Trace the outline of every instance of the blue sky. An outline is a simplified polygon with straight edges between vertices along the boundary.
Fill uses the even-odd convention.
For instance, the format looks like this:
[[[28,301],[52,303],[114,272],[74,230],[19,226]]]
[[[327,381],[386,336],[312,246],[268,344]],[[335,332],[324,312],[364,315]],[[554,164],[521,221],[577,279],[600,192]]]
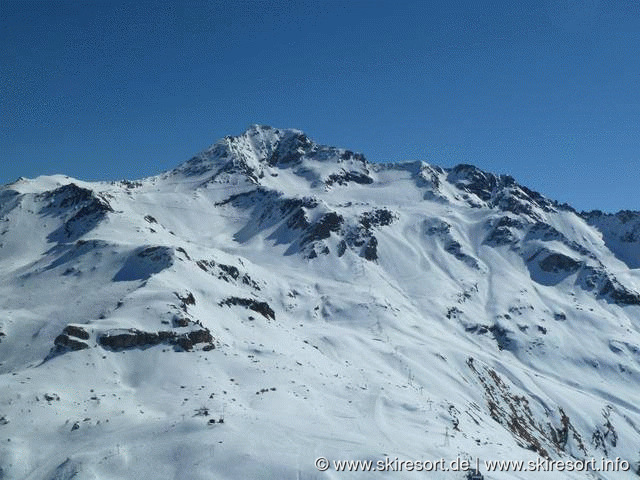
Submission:
[[[636,0],[472,1],[184,1],[54,1],[0,0],[0,184],[22,176],[61,173],[87,180],[137,178],[170,169],[223,136],[242,133],[252,122],[301,129],[320,142],[361,151],[372,161],[422,160],[445,167],[467,162],[497,173],[508,173],[527,186],[580,209],[640,209],[640,4]]]

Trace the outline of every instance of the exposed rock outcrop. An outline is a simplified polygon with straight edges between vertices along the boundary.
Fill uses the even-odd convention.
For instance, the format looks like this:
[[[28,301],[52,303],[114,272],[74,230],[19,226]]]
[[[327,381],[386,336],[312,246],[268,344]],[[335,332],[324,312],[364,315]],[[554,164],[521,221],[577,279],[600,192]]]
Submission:
[[[165,344],[177,346],[186,351],[191,351],[196,344],[210,343],[213,341],[213,337],[208,329],[204,328],[184,333],[178,333],[174,331],[168,331],[148,332],[135,329],[117,329],[108,331],[98,336],[98,343],[104,348],[116,351],[124,350],[134,348],[146,348],[161,344]]]
[[[275,320],[275,314],[274,310],[270,307],[268,303],[252,299],[236,297],[230,297],[223,300],[218,304],[221,306],[229,306],[236,305],[245,307],[250,309],[264,316],[265,318]]]

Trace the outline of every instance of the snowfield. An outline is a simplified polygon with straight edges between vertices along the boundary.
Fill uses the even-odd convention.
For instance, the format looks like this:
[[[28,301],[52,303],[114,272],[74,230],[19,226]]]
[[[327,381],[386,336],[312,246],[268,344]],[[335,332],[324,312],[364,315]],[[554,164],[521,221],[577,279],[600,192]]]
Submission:
[[[465,472],[358,472],[318,471],[314,460],[456,460],[562,460],[617,459],[628,462],[628,472],[488,472],[481,467],[485,479],[633,479],[640,473],[640,212],[579,213],[526,188],[509,176],[491,174],[465,164],[447,170],[421,162],[370,164],[360,153],[316,144],[301,132],[255,125],[238,137],[227,137],[172,171],[137,181],[90,183],[62,176],[21,179],[0,189],[0,479],[58,480],[119,479],[275,479],[412,478],[464,479]]]

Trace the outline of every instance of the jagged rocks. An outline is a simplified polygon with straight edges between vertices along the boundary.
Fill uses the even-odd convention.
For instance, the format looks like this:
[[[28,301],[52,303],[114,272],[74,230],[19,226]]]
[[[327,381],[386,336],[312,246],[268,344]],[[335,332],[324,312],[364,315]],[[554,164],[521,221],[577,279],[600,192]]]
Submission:
[[[490,231],[484,240],[485,245],[498,246],[509,245],[513,246],[517,244],[519,240],[517,232],[525,227],[525,223],[516,218],[508,216],[503,216],[493,221],[489,225]]]
[[[161,344],[166,344],[178,346],[186,351],[190,351],[195,345],[205,343],[211,343],[213,338],[209,330],[205,328],[201,329],[179,334],[173,331],[169,331],[147,332],[136,329],[118,329],[109,331],[98,336],[98,342],[103,348],[118,351],[134,348],[146,348]]]
[[[80,187],[74,183],[70,183],[53,190],[42,194],[43,198],[50,201],[46,208],[51,209],[67,209],[71,207],[79,207],[83,206],[95,199],[93,191]]]
[[[398,218],[397,214],[385,208],[382,208],[364,212],[357,217],[357,224],[344,225],[340,232],[344,238],[338,243],[337,250],[338,257],[344,255],[348,247],[360,250],[360,256],[370,261],[376,261],[378,258],[378,240],[374,234],[374,228],[391,225]]]
[[[489,331],[489,327],[485,325],[478,324],[474,324],[465,328],[465,331],[469,333],[484,334],[485,334]],[[448,318],[453,318],[449,316],[448,316]]]
[[[375,236],[372,236],[367,242],[363,250],[363,255],[366,260],[373,261],[378,259],[377,250],[378,241]]]
[[[127,179],[117,182],[121,185],[128,190],[131,190],[142,187],[143,183],[139,181],[135,181],[125,180]]]
[[[153,262],[157,262],[166,261],[171,257],[171,250],[169,247],[159,246],[154,246],[150,247],[147,247],[136,254],[140,258],[147,259]]]
[[[309,243],[315,241],[326,239],[330,237],[331,232],[339,232],[344,222],[344,217],[334,212],[328,212],[322,216],[319,220],[312,225],[307,234],[302,241],[303,244]]]
[[[330,252],[328,246],[322,241],[330,238],[332,232],[337,234],[341,232],[344,224],[344,217],[334,212],[328,212],[320,217],[320,219],[313,223],[306,230],[306,234],[300,239],[300,245],[306,252],[306,258],[311,259],[316,258],[319,254],[328,255]]]
[[[200,329],[198,330],[194,330],[185,334],[178,335],[176,338],[176,344],[186,351],[190,351],[195,345],[200,344],[209,344],[202,348],[208,350],[214,347],[212,343],[213,338],[210,332],[206,329]]]
[[[631,290],[620,283],[612,274],[608,272],[602,267],[598,268],[589,266],[583,268],[580,273],[578,280],[581,285],[588,290],[593,290],[597,292],[597,295],[613,303],[624,305],[640,305],[640,294]]]
[[[548,429],[552,441],[558,451],[567,452],[570,446],[569,443],[572,438],[577,448],[582,454],[586,455],[587,451],[582,438],[578,431],[571,422],[570,417],[565,412],[563,408],[558,407],[558,411],[560,415],[560,425],[558,428],[548,423]]]
[[[525,260],[532,279],[538,283],[544,285],[555,285],[563,281],[572,274],[578,272],[578,277],[576,282],[580,284],[579,277],[584,274],[584,271],[589,268],[585,266],[586,262],[582,260],[578,260],[562,253],[544,248],[539,248]]]
[[[611,414],[614,408],[610,405],[607,405],[602,412],[603,420],[602,425],[596,428],[592,435],[592,444],[597,449],[601,449],[606,457],[609,455],[609,449],[617,447],[618,441],[618,434],[614,426],[611,421]]]
[[[215,266],[215,262],[211,262],[206,260],[199,260],[195,263],[199,268],[205,272],[209,272],[209,267]]]
[[[266,161],[269,166],[287,166],[293,164],[298,163],[303,156],[311,153],[316,146],[303,132],[293,132],[291,135],[285,136],[280,140],[270,156]]]
[[[640,305],[640,294],[621,284],[613,274],[609,272],[603,264],[598,261],[595,265],[588,265],[586,260],[578,260],[556,251],[551,251],[545,248],[540,248],[526,260],[532,279],[543,285],[554,285],[564,280],[569,276],[576,273],[575,284],[588,291],[592,291],[598,297],[620,305]]]
[[[439,191],[442,183],[440,178],[445,172],[441,167],[429,165],[422,162],[417,163],[417,170],[413,175],[417,185],[426,190],[424,198],[427,199],[437,199],[444,200],[444,198]]]
[[[484,335],[490,332],[500,351],[504,350],[508,350],[512,351],[516,349],[516,341],[514,337],[514,332],[497,323],[490,326],[476,323],[465,327],[466,332],[480,335]],[[458,313],[462,313],[455,307],[454,307],[448,311],[450,312],[455,309],[454,314],[448,314],[447,318],[457,318]]]
[[[342,238],[338,240],[337,254],[341,257],[349,247],[359,248],[360,255],[369,260],[377,260],[377,239],[373,239],[373,228],[389,225],[398,218],[397,214],[384,208],[367,211],[349,222],[340,212],[328,211],[319,215],[315,213],[315,220],[311,220],[312,215],[311,211],[319,206],[318,200],[310,197],[283,199],[274,193],[260,189],[228,199],[218,205],[230,203],[239,208],[254,208],[254,215],[258,213],[257,218],[261,230],[276,226],[276,231],[269,236],[279,242],[292,244],[286,254],[300,252],[309,260],[321,255],[327,255],[332,253],[326,241],[333,235]],[[254,226],[248,225],[233,237],[238,241],[244,241],[258,233]],[[230,266],[227,268],[218,266],[226,271],[220,275],[236,280],[239,274],[238,268]],[[199,261],[198,266],[206,272],[214,266],[211,262]],[[250,279],[243,278],[243,282],[255,285]]]
[[[383,208],[365,212],[359,217],[359,223],[364,229],[369,230],[374,227],[387,226],[392,224],[398,217],[398,215],[388,209]]]
[[[372,184],[374,179],[365,173],[356,171],[346,171],[344,170],[339,173],[334,173],[330,175],[325,182],[325,186],[330,186],[336,184],[343,186],[348,184],[352,182],[363,185]]]
[[[247,273],[242,273],[238,267],[232,265],[217,263],[212,260],[200,260],[195,263],[202,271],[209,273],[226,282],[231,283],[237,283],[238,281],[247,286],[259,291],[261,289],[257,282],[252,279]]]
[[[64,328],[63,333],[80,339],[87,340],[91,337],[89,334],[83,327],[72,325],[68,325]]]
[[[218,304],[221,306],[229,306],[236,305],[245,307],[250,309],[264,316],[265,318],[275,320],[275,313],[271,307],[266,302],[262,302],[252,299],[243,298],[237,297],[230,297],[225,299]]]
[[[102,347],[117,351],[130,348],[143,347],[147,347],[164,343],[169,343],[170,340],[174,340],[176,336],[175,332],[166,331],[156,332],[146,332],[135,329],[130,329],[126,330],[120,330],[110,331],[98,337],[98,342]]]
[[[220,141],[207,150],[193,157],[171,172],[172,175],[181,174],[188,177],[193,176],[199,176],[209,172],[213,165],[212,159],[226,159],[229,155],[229,147],[227,142]]]
[[[213,338],[209,330],[202,328],[203,329],[194,330],[188,333],[187,332],[187,337],[193,344],[208,343],[213,341]]]
[[[509,350],[513,348],[513,339],[511,338],[512,332],[503,327],[498,324],[493,324],[488,330],[492,333],[493,337],[497,344],[499,350]]]
[[[442,220],[434,219],[430,219],[425,222],[425,230],[427,235],[437,235],[442,236],[446,235],[450,233],[451,225],[446,222]]]
[[[232,195],[225,199],[215,203],[215,206],[219,206],[232,205],[236,207],[251,207],[254,202],[263,201],[271,197],[275,198],[276,196],[275,192],[271,195],[262,188],[258,188],[245,192]]]
[[[451,320],[452,319],[457,319],[459,315],[463,314],[463,311],[458,308],[459,307],[454,306],[447,309],[446,318]]]
[[[178,328],[181,327],[186,327],[194,323],[193,322],[193,321],[183,317],[174,317],[173,320],[173,326]]]
[[[555,273],[564,272],[572,273],[578,270],[582,263],[564,255],[557,253],[551,253],[539,262],[540,267],[543,271]]]
[[[519,184],[510,175],[496,175],[483,171],[473,165],[460,164],[448,171],[447,180],[460,190],[474,195],[490,208],[495,208],[536,219],[540,217],[536,209],[544,212],[554,211],[559,207],[557,203],[547,199],[537,192],[531,190]],[[468,199],[469,206],[476,207],[481,206]]]
[[[73,325],[67,325],[63,330],[63,332],[54,339],[54,347],[48,356],[50,357],[69,351],[77,351],[89,348],[88,344],[81,340],[87,340],[90,338],[90,334],[82,327]]]
[[[569,240],[567,237],[552,226],[543,222],[536,222],[528,230],[524,239],[525,241],[536,240],[541,240],[547,242],[556,240],[562,243],[576,252],[589,258],[595,259],[595,255],[586,248],[574,241]]]
[[[87,189],[78,187],[74,182],[45,193],[41,197],[49,202],[39,213],[46,215],[61,216],[64,220],[63,225],[48,236],[48,240],[52,242],[71,241],[75,240],[94,228],[109,213],[114,211],[105,197]]]
[[[307,229],[310,225],[306,212],[307,209],[314,209],[318,203],[311,199],[291,199],[284,201],[280,208],[283,215],[289,216],[286,223],[290,229]]]
[[[531,198],[523,191],[522,187],[513,187],[511,188],[500,188],[494,197],[488,204],[490,207],[497,208],[504,211],[508,211],[518,215],[526,216],[530,218],[540,218],[535,208],[541,206]]]
[[[55,338],[54,343],[55,346],[67,350],[76,351],[88,348],[88,345],[85,343],[76,339],[72,338],[67,335],[62,334]]]
[[[483,171],[472,165],[464,164],[460,164],[451,169],[447,177],[447,180],[461,190],[474,194],[482,200],[487,201],[491,199],[498,185],[498,180],[500,177]],[[516,182],[509,176],[501,178],[503,185],[510,185]]]
[[[44,396],[45,401],[49,402],[56,401],[60,401],[60,397],[57,393],[53,393],[49,394],[50,393],[45,393]]]
[[[445,251],[451,254],[456,258],[461,261],[465,263],[472,268],[477,270],[480,268],[477,260],[463,252],[461,244],[455,240],[451,239],[445,245]]]
[[[436,218],[432,218],[425,221],[424,224],[425,231],[427,235],[437,237],[442,243],[444,250],[473,269],[479,270],[480,266],[477,260],[473,257],[467,254],[462,249],[462,245],[453,236],[451,232],[451,225],[444,221]]]
[[[622,305],[640,305],[640,294],[630,290],[621,284],[613,277],[608,277],[605,282],[599,293],[601,296],[610,298],[614,303]]]
[[[511,433],[518,444],[535,452],[543,458],[551,458],[550,451],[565,452],[570,438],[569,434],[582,454],[586,455],[587,451],[585,447],[581,436],[571,423],[569,418],[562,407],[558,407],[560,418],[560,427],[555,427],[550,423],[543,424],[538,420],[539,416],[535,410],[544,409],[549,417],[548,408],[531,402],[526,396],[514,393],[509,385],[495,370],[485,365],[480,365],[471,356],[467,361],[467,365],[477,378],[482,388],[491,417]]]
[[[240,273],[237,267],[231,265],[219,264],[219,268],[227,275],[231,277],[232,279],[237,280],[240,275]]]
[[[174,295],[179,299],[181,303],[180,308],[186,313],[188,310],[188,306],[193,306],[197,303],[196,302],[194,295],[190,292],[185,293],[187,294],[181,296],[179,293],[175,292],[174,291]]]

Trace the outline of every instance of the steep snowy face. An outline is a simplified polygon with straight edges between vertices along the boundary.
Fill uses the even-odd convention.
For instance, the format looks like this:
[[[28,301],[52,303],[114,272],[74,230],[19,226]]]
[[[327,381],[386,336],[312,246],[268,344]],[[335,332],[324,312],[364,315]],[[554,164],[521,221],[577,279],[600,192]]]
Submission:
[[[198,155],[167,174],[167,178],[186,176],[192,182],[198,182],[201,187],[211,183],[220,184],[259,185],[277,190],[286,190],[298,186],[306,189],[335,184],[344,184],[348,182],[371,183],[372,179],[368,175],[369,170],[364,156],[350,151],[316,144],[301,131],[290,129],[284,130],[255,125],[238,137],[226,137]]]
[[[585,212],[581,214],[585,221],[596,228],[602,233],[603,239],[609,249],[622,261],[631,269],[635,269],[640,268],[640,212],[626,211],[627,210],[612,214],[606,214],[599,211]]]
[[[239,136],[225,138],[170,172],[135,181],[89,183],[61,176],[23,179],[0,190],[0,479],[149,478],[178,478],[335,478],[314,468],[314,458],[431,460],[444,459],[621,459],[630,464],[628,472],[600,472],[598,478],[634,478],[640,455],[640,285],[639,212],[580,214],[517,183],[515,179],[463,165],[447,169],[420,162],[371,164],[358,152],[316,144],[302,132],[255,125]],[[593,472],[486,472],[485,478],[593,478]],[[399,478],[415,478],[407,471],[393,473]]]
[[[516,183],[514,179],[507,175],[497,175],[483,171],[474,166],[461,164],[448,171],[447,180],[457,188],[470,195],[476,199],[476,203],[470,202],[471,207],[483,205],[496,208],[535,219],[543,219],[543,212],[555,212],[560,207],[557,203],[545,198],[538,193]]]
[[[553,225],[575,222],[582,223],[571,207],[559,204],[519,184],[509,175],[497,175],[463,164],[446,170],[419,162],[400,164],[374,165],[368,163],[362,155],[346,150],[318,145],[298,130],[281,130],[263,126],[253,126],[239,137],[228,137],[171,173],[188,171],[202,179],[200,187],[213,189],[224,184],[243,185],[248,188],[218,201],[216,205],[250,212],[250,226],[238,232],[236,240],[249,241],[248,230],[254,235],[278,225],[269,235],[280,244],[289,244],[285,254],[300,253],[308,259],[332,253],[341,257],[349,250],[370,261],[378,260],[378,239],[375,232],[400,219],[401,213],[391,206],[397,204],[402,208],[414,209],[417,201],[434,200],[443,205],[472,208],[491,213],[484,218],[483,245],[506,246],[518,253],[526,264],[532,279],[544,285],[575,275],[576,284],[600,297],[624,304],[640,304],[640,295],[632,288],[624,286],[606,264],[608,257],[601,258],[600,241],[594,231],[578,233],[583,226],[559,230]],[[446,251],[476,270],[482,270],[482,261],[465,252],[462,245],[451,232],[451,225],[441,218],[426,220],[428,234],[440,239]],[[406,181],[403,195],[414,193],[408,198],[398,195],[398,185]],[[623,238],[629,240],[633,234],[632,226]],[[638,251],[622,257],[639,258]],[[619,248],[611,248],[616,256],[621,256]],[[352,200],[361,197],[363,201],[353,204]],[[607,234],[608,245],[615,241]]]
[[[255,125],[246,131],[243,135],[236,137],[227,136],[206,150],[177,168],[174,172],[179,172],[188,175],[200,175],[204,173],[209,173],[213,169],[225,167],[229,170],[236,168],[239,173],[247,173],[259,167],[267,158],[271,158],[277,150],[283,150],[281,145],[291,144],[291,138],[302,137],[306,138],[302,132],[291,130],[281,130]]]

